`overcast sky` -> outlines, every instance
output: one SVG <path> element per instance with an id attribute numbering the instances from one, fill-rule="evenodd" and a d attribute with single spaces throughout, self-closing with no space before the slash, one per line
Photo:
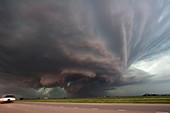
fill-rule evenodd
<path id="1" fill-rule="evenodd" d="M 170 0 L 122 0 L 71 0 L 67 1 L 61 0 L 15 0 L 1 0 L 0 3 L 0 85 L 0 94 L 11 93 L 23 96 L 45 96 L 54 97 L 77 96 L 89 96 L 112 95 L 141 95 L 144 93 L 158 93 L 162 94 L 166 93 L 170 93 L 170 89 L 166 86 L 170 86 L 170 56 L 170 11 Z"/>

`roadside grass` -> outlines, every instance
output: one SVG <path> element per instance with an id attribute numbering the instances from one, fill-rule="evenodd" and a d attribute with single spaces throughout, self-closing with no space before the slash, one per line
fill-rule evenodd
<path id="1" fill-rule="evenodd" d="M 29 99 L 21 100 L 17 100 L 17 102 L 59 102 L 74 103 L 143 103 L 158 104 L 170 104 L 170 96 L 145 96 L 147 97 L 143 96 L 135 96 L 131 97 L 115 97 L 99 98 L 72 98 L 56 99 Z"/>

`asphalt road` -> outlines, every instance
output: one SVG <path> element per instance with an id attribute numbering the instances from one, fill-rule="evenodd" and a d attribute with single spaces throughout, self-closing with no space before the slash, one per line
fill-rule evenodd
<path id="1" fill-rule="evenodd" d="M 170 104 L 112 104 L 86 103 L 47 103 L 35 102 L 37 103 L 31 102 L 26 102 L 22 103 L 16 102 L 17 103 L 0 104 L 0 113 L 170 113 Z"/>

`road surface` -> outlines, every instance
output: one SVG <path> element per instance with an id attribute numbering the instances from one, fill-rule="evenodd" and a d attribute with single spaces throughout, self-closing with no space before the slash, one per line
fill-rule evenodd
<path id="1" fill-rule="evenodd" d="M 92 103 L 57 103 L 45 102 L 47 103 L 35 102 L 14 102 L 16 103 L 0 104 L 0 113 L 170 113 L 170 104 L 110 104 Z"/>

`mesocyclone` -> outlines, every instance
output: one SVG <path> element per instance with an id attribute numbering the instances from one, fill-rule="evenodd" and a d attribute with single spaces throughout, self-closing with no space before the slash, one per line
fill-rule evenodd
<path id="1" fill-rule="evenodd" d="M 2 86 L 8 82 L 10 87 L 17 87 L 19 86 L 31 88 L 52 87 L 59 87 L 64 88 L 67 92 L 75 94 L 84 94 L 84 92 L 92 92 L 95 90 L 101 91 L 113 87 L 123 85 L 136 83 L 145 81 L 148 76 L 146 72 L 138 69 L 127 69 L 135 62 L 140 61 L 152 56 L 169 50 L 170 48 L 170 1 L 168 0 L 122 0 L 124 1 L 116 0 L 76 0 L 64 1 L 47 0 L 36 1 L 30 0 L 14 1 L 10 0 L 8 1 L 2 0 L 0 3 L 0 55 L 0 83 Z M 140 77 L 136 76 L 131 73 L 140 74 Z"/>

